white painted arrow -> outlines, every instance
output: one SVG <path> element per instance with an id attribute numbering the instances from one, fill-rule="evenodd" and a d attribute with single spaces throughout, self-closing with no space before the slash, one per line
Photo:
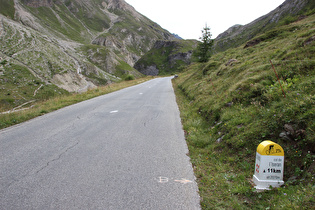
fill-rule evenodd
<path id="1" fill-rule="evenodd" d="M 182 183 L 183 184 L 192 183 L 192 181 L 182 178 L 181 180 L 173 180 L 176 182 Z"/>

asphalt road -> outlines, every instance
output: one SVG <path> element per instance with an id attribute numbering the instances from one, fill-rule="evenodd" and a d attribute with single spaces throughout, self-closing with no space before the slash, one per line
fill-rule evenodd
<path id="1" fill-rule="evenodd" d="M 190 161 L 187 155 L 188 151 L 170 78 L 160 78 L 58 110 L 27 122 L 0 131 L 0 209 L 24 209 L 142 209 L 200 209 L 198 190 Z"/>

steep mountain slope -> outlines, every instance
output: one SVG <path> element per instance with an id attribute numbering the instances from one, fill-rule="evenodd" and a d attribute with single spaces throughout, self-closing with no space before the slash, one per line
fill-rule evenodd
<path id="1" fill-rule="evenodd" d="M 214 47 L 214 52 L 220 52 L 228 49 L 232 47 L 237 47 L 259 34 L 267 31 L 277 26 L 283 25 L 296 20 L 303 17 L 302 13 L 306 11 L 314 12 L 315 4 L 313 0 L 286 0 L 285 2 L 275 9 L 269 13 L 259 18 L 244 26 L 240 25 L 235 25 L 219 35 L 215 40 Z"/>
<path id="2" fill-rule="evenodd" d="M 0 22 L 0 84 L 1 106 L 17 106 L 34 99 L 38 99 L 45 88 L 49 90 L 50 94 L 43 94 L 47 97 L 66 90 L 72 92 L 79 92 L 98 85 L 104 85 L 122 79 L 130 74 L 138 77 L 143 75 L 132 67 L 136 61 L 152 47 L 157 40 L 173 40 L 174 36 L 147 18 L 143 16 L 123 0 L 35 0 L 12 0 L 6 1 L 0 0 Z"/>
<path id="3" fill-rule="evenodd" d="M 117 55 L 125 62 L 132 65 L 139 59 L 141 55 L 148 51 L 158 39 L 170 39 L 174 37 L 167 31 L 163 29 L 158 25 L 140 14 L 131 6 L 122 0 L 97 0 L 93 1 L 75 0 L 56 1 L 54 4 L 52 1 L 28 0 L 23 0 L 26 6 L 21 8 L 17 12 L 17 18 L 23 23 L 35 28 L 38 27 L 33 23 L 38 21 L 44 30 L 39 27 L 37 28 L 42 31 L 48 30 L 60 37 L 64 37 L 71 40 L 86 44 L 95 44 L 104 46 L 109 49 Z M 32 15 L 32 19 L 25 15 L 25 11 L 30 11 Z"/>

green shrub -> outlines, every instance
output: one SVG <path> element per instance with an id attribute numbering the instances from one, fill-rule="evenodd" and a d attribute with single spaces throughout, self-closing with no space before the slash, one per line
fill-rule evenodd
<path id="1" fill-rule="evenodd" d="M 2 60 L 0 63 L 1 65 L 5 65 L 9 62 L 6 60 Z"/>
<path id="2" fill-rule="evenodd" d="M 127 81 L 134 80 L 135 79 L 134 75 L 129 74 L 125 76 L 124 80 Z"/>

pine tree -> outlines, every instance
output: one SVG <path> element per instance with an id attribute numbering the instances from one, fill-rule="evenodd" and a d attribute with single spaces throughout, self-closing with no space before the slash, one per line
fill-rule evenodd
<path id="1" fill-rule="evenodd" d="M 195 53 L 197 58 L 199 62 L 207 62 L 209 59 L 211 55 L 211 49 L 213 45 L 213 40 L 211 39 L 212 35 L 209 28 L 206 23 L 206 25 L 202 31 L 202 37 L 200 37 L 201 42 L 198 45 Z"/>

